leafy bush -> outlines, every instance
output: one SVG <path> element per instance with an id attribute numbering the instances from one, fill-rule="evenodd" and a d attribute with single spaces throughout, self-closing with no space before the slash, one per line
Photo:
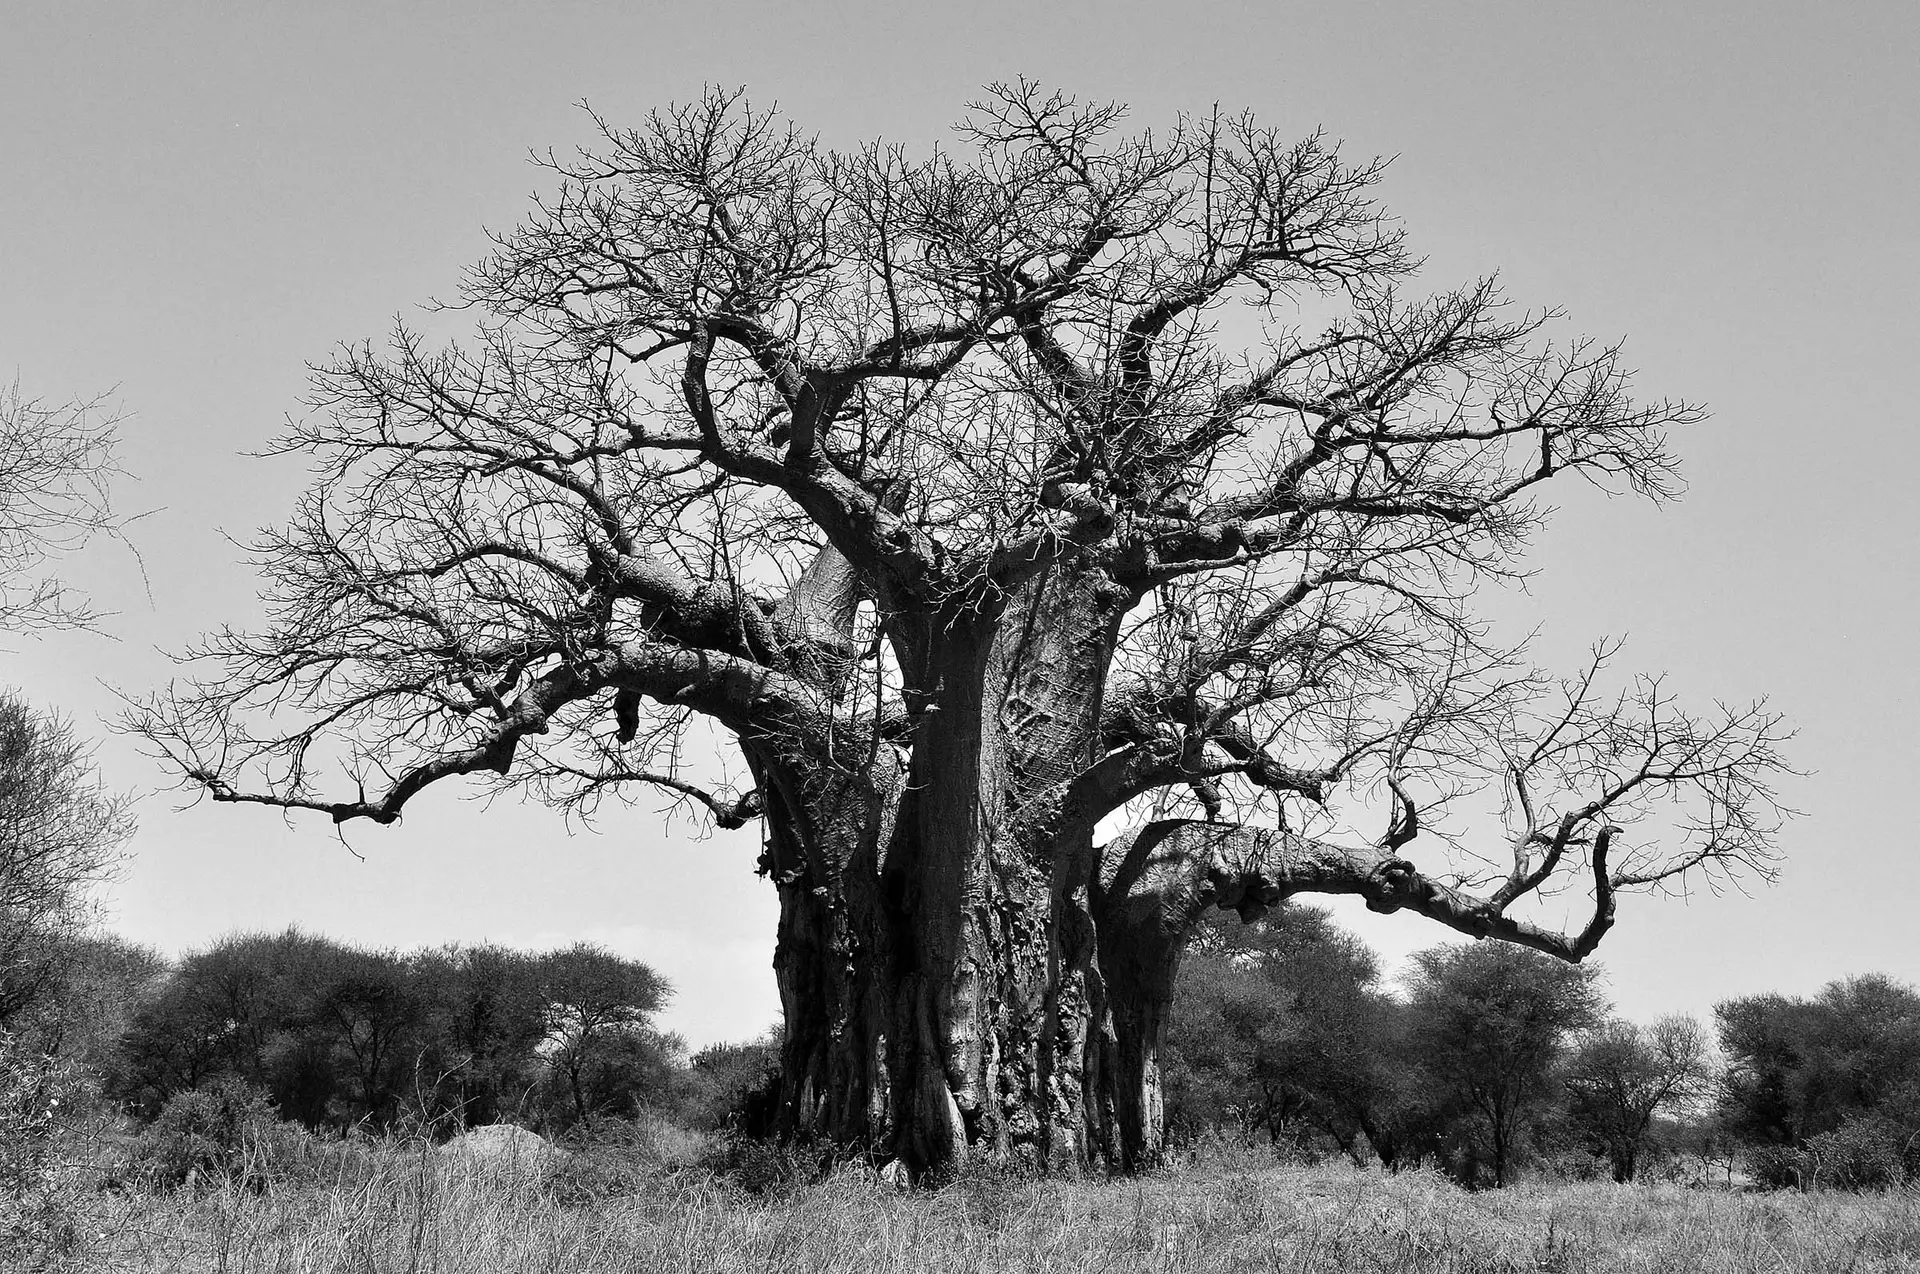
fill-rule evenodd
<path id="1" fill-rule="evenodd" d="M 98 1108 L 87 1085 L 69 1060 L 20 1035 L 0 1031 L 0 1269 L 93 1268 L 87 1249 L 96 1233 L 81 1224 L 97 1186 L 88 1168 L 101 1134 Z"/>
<path id="2" fill-rule="evenodd" d="M 1755 1183 L 1766 1188 L 1836 1189 L 1857 1191 L 1895 1187 L 1920 1177 L 1920 1134 L 1889 1118 L 1870 1114 L 1848 1116 L 1836 1127 L 1807 1139 L 1803 1146 L 1762 1145 L 1748 1149 L 1746 1166 Z"/>
<path id="3" fill-rule="evenodd" d="M 134 1150 L 133 1176 L 154 1188 L 173 1188 L 223 1178 L 258 1184 L 302 1158 L 304 1135 L 295 1127 L 280 1121 L 264 1092 L 234 1078 L 222 1078 L 206 1088 L 182 1091 L 169 1099 L 153 1122 L 138 1137 Z"/>
<path id="4" fill-rule="evenodd" d="M 1907 1130 L 1887 1119 L 1869 1115 L 1846 1118 L 1837 1128 L 1810 1138 L 1801 1154 L 1805 1162 L 1809 1185 L 1852 1190 L 1879 1188 L 1899 1184 L 1911 1175 L 1907 1157 L 1912 1140 Z"/>
<path id="5" fill-rule="evenodd" d="M 564 1204 L 637 1194 L 660 1179 L 684 1169 L 701 1167 L 714 1144 L 711 1136 L 645 1110 L 631 1119 L 602 1119 L 592 1124 L 590 1130 L 577 1129 L 561 1142 L 570 1156 L 546 1178 L 546 1189 Z"/>
<path id="6" fill-rule="evenodd" d="M 1724 1002 L 1714 1008 L 1727 1065 L 1720 1104 L 1722 1117 L 1730 1132 L 1758 1146 L 1809 1147 L 1835 1133 L 1839 1138 L 1823 1143 L 1826 1160 L 1849 1163 L 1866 1131 L 1841 1132 L 1846 1122 L 1883 1120 L 1912 1129 L 1920 1125 L 1920 990 L 1877 974 L 1832 981 L 1809 1001 L 1772 994 Z"/>
<path id="7" fill-rule="evenodd" d="M 823 1166 L 819 1155 L 787 1142 L 730 1134 L 717 1140 L 695 1166 L 727 1184 L 752 1195 L 777 1195 L 808 1183 L 820 1177 Z"/>
<path id="8" fill-rule="evenodd" d="M 479 1127 L 518 1115 L 536 1119 L 552 1131 L 660 1103 L 681 1061 L 678 1039 L 653 1029 L 649 1019 L 670 992 L 664 980 L 646 965 L 585 944 L 539 956 L 490 947 L 403 952 L 362 949 L 290 928 L 282 934 L 236 934 L 189 956 L 145 995 L 116 1039 L 108 1094 L 151 1118 L 177 1093 L 204 1088 L 214 1076 L 234 1076 L 267 1093 L 279 1115 L 314 1130 L 404 1130 L 417 1121 Z"/>
<path id="9" fill-rule="evenodd" d="M 771 1132 L 779 1082 L 780 1040 L 776 1030 L 749 1041 L 711 1045 L 694 1054 L 679 1086 L 677 1106 L 680 1116 L 698 1129 L 709 1131 L 728 1130 L 749 1136 L 764 1136 Z"/>
<path id="10" fill-rule="evenodd" d="M 1749 1147 L 1745 1159 L 1746 1169 L 1755 1184 L 1768 1189 L 1781 1189 L 1798 1187 L 1804 1184 L 1805 1157 L 1800 1150 L 1787 1146 L 1769 1144 Z"/>
<path id="11" fill-rule="evenodd" d="M 0 1190 L 16 1198 L 39 1183 L 46 1170 L 48 1156 L 63 1119 L 63 1107 L 70 1107 L 79 1089 L 70 1067 L 55 1056 L 38 1052 L 11 1034 L 0 1031 Z"/>
<path id="12" fill-rule="evenodd" d="M 1188 1140 L 1210 1129 L 1232 1128 L 1302 1154 L 1332 1144 L 1358 1158 L 1365 1156 L 1363 1124 L 1379 1127 L 1388 1122 L 1389 1077 L 1399 1069 L 1384 1056 L 1393 1008 L 1379 990 L 1379 965 L 1371 950 L 1317 908 L 1285 903 L 1257 921 L 1243 922 L 1224 912 L 1209 914 L 1180 970 L 1163 1057 L 1167 1125 L 1176 1140 Z"/>

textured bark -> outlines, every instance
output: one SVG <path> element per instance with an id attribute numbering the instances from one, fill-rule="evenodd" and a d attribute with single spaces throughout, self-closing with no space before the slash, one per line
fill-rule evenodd
<path id="1" fill-rule="evenodd" d="M 1109 655 L 1121 599 L 1114 591 L 1041 577 L 1007 602 L 1013 622 L 969 623 L 949 618 L 922 627 L 902 658 L 917 693 L 904 761 L 888 744 L 873 750 L 866 763 L 828 769 L 802 757 L 761 753 L 754 768 L 771 792 L 766 869 L 779 885 L 782 911 L 776 963 L 787 1022 L 780 1121 L 787 1132 L 866 1144 L 920 1169 L 956 1165 L 981 1152 L 1056 1166 L 1111 1159 L 1111 1060 L 1110 1002 L 1101 981 L 1090 890 L 1093 859 L 1090 829 L 1066 816 L 1059 793 L 1089 763 L 1100 710 L 1098 668 Z"/>
<path id="2" fill-rule="evenodd" d="M 1099 1165 L 1134 1171 L 1157 1163 L 1165 1146 L 1160 1051 L 1180 959 L 1208 907 L 1232 908 L 1251 918 L 1296 891 L 1356 892 L 1382 911 L 1404 904 L 1406 862 L 1381 849 L 1352 850 L 1300 837 L 1190 821 L 1156 822 L 1102 849 L 987 833 L 984 803 L 955 797 L 954 771 L 906 770 L 888 748 L 870 769 L 806 783 L 763 764 L 774 788 L 766 868 L 779 885 L 782 908 L 776 963 L 787 1022 L 779 1121 L 784 1133 L 863 1146 L 919 1169 L 955 1166 L 982 1152 L 1050 1166 Z M 949 766 L 979 756 L 977 719 L 928 752 Z M 924 887 L 933 854 L 950 873 L 950 893 Z M 975 775 L 971 791 L 992 790 L 992 776 Z M 962 706 L 957 694 L 943 701 L 936 718 Z"/>
<path id="3" fill-rule="evenodd" d="M 1232 909 L 1249 921 L 1296 892 L 1359 893 L 1373 910 L 1394 911 L 1427 895 L 1409 862 L 1378 846 L 1354 849 L 1284 833 L 1216 823 L 1170 820 L 1148 824 L 1104 846 L 1092 892 L 1101 966 L 1111 1005 L 1111 1032 L 1102 1042 L 1102 1107 L 1112 1118 L 1108 1162 L 1130 1171 L 1157 1164 L 1164 1147 L 1163 1088 L 1159 1062 L 1173 990 L 1183 955 L 1208 908 Z"/>
<path id="4" fill-rule="evenodd" d="M 983 1153 L 1051 1167 L 1102 1165 L 1129 1172 L 1153 1166 L 1165 1150 L 1160 1050 L 1181 958 L 1208 907 L 1229 908 L 1250 919 L 1295 892 L 1358 893 L 1375 911 L 1416 910 L 1459 930 L 1541 945 L 1561 944 L 1422 876 L 1394 847 L 1343 845 L 1235 824 L 1179 820 L 1151 823 L 1097 849 L 1073 780 L 1096 769 L 1103 671 L 1126 598 L 1096 576 L 1042 572 L 989 616 L 949 617 L 903 630 L 911 721 L 900 744 L 875 740 L 830 760 L 770 742 L 748 749 L 767 807 L 765 870 L 780 888 L 781 920 L 775 961 L 786 1019 L 778 1126 L 788 1136 L 829 1140 L 901 1160 L 913 1170 L 952 1169 Z"/>
<path id="5" fill-rule="evenodd" d="M 889 1034 L 891 935 L 878 894 L 879 869 L 904 778 L 890 749 L 881 749 L 866 769 L 824 772 L 786 758 L 758 758 L 756 767 L 764 790 L 770 790 L 763 869 L 777 884 L 781 906 L 775 965 L 786 1026 L 776 1122 L 784 1135 L 828 1138 L 843 1143 L 870 1142 L 886 1125 L 889 1101 L 884 1048 Z"/>

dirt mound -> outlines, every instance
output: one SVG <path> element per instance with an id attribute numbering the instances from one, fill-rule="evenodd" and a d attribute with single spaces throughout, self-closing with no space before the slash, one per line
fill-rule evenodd
<path id="1" fill-rule="evenodd" d="M 438 1152 L 444 1164 L 474 1170 L 491 1175 L 541 1177 L 567 1161 L 568 1153 L 530 1130 L 509 1124 L 498 1124 L 472 1129 L 446 1144 Z"/>

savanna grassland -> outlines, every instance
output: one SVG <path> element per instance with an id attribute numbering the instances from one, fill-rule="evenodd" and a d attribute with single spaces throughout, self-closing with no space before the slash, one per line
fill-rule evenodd
<path id="1" fill-rule="evenodd" d="M 1140 1179 L 1033 1179 L 994 1173 L 967 1175 L 939 1190 L 897 1191 L 866 1167 L 844 1167 L 821 1181 L 746 1191 L 736 1176 L 662 1162 L 656 1147 L 592 1147 L 555 1171 L 515 1175 L 449 1161 L 423 1144 L 393 1140 L 314 1155 L 302 1166 L 171 1191 L 83 1188 L 80 1180 L 7 1204 L 5 1262 L 21 1270 L 505 1274 L 510 1271 L 603 1272 L 915 1271 L 1333 1271 L 1401 1272 L 1612 1271 L 1888 1271 L 1920 1268 L 1920 1193 L 1742 1193 L 1676 1186 L 1538 1182 L 1473 1194 L 1426 1169 L 1392 1174 L 1334 1165 L 1279 1164 L 1263 1155 L 1219 1149 Z"/>

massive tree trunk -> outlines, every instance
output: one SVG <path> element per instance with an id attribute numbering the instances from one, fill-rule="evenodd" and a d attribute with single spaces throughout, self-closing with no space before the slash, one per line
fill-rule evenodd
<path id="1" fill-rule="evenodd" d="M 1165 1142 L 1159 1057 L 1180 958 L 1208 906 L 1235 908 L 1250 917 L 1298 889 L 1363 893 L 1382 910 L 1414 902 L 1410 865 L 1377 847 L 1356 851 L 1229 823 L 1155 822 L 1097 849 L 1092 819 L 1071 800 L 1072 782 L 1098 761 L 1103 673 L 1127 598 L 1096 576 L 1043 573 L 986 619 L 949 616 L 908 630 L 899 644 L 911 716 L 898 745 L 868 737 L 859 752 L 828 760 L 768 743 L 748 749 L 767 802 L 766 869 L 780 888 L 781 918 L 775 961 L 786 1019 L 779 1126 L 787 1136 L 824 1138 L 902 1160 L 913 1170 L 954 1167 L 981 1153 L 1050 1167 L 1102 1165 L 1130 1171 L 1157 1163 Z"/>
<path id="2" fill-rule="evenodd" d="M 866 1144 L 919 1170 L 987 1153 L 1053 1166 L 1112 1160 L 1113 1023 L 1101 975 L 1092 910 L 1092 828 L 1065 815 L 1059 793 L 1094 758 L 1103 666 L 1109 659 L 1122 597 L 1080 579 L 1038 578 L 988 618 L 947 615 L 906 630 L 900 648 L 912 713 L 901 751 L 884 743 L 836 764 L 762 750 L 755 767 L 771 791 L 766 869 L 779 884 L 782 913 L 776 963 L 787 1020 L 781 1110 L 785 1131 Z"/>
<path id="3" fill-rule="evenodd" d="M 779 1127 L 787 1136 L 822 1138 L 904 1161 L 913 1171 L 955 1167 L 982 1153 L 1049 1167 L 1102 1166 L 1129 1172 L 1156 1164 L 1165 1147 L 1160 1058 L 1180 958 L 1208 908 L 1221 907 L 1252 917 L 1297 891 L 1358 893 L 1379 911 L 1406 906 L 1430 913 L 1451 903 L 1403 860 L 1377 846 L 1356 850 L 1274 831 L 1187 820 L 1154 822 L 1096 849 L 1081 828 L 1047 839 L 1056 824 L 990 819 L 977 795 L 993 777 L 960 769 L 956 753 L 993 754 L 922 728 L 943 744 L 905 765 L 886 747 L 867 771 L 842 770 L 811 785 L 775 778 L 766 867 L 779 885 L 782 908 L 776 962 L 786 1019 Z M 936 728 L 978 735 L 978 715 L 970 726 Z M 936 716 L 960 706 L 952 694 Z"/>

